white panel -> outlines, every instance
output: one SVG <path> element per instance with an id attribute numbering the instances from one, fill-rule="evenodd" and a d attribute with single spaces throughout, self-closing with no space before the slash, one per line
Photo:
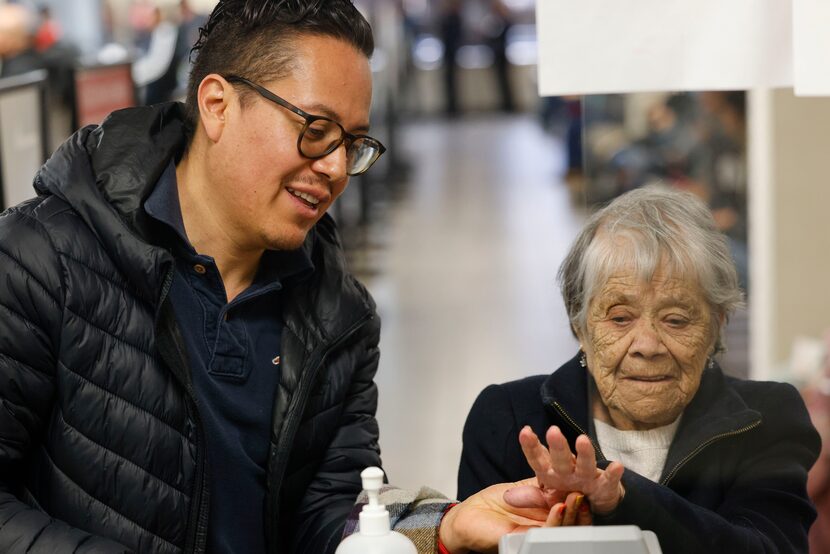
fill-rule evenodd
<path id="1" fill-rule="evenodd" d="M 537 23 L 539 27 L 539 89 L 542 96 L 568 94 L 603 93 L 668 90 L 729 90 L 792 85 L 792 4 L 787 0 L 537 0 Z"/>
<path id="2" fill-rule="evenodd" d="M 749 209 L 750 281 L 752 285 L 748 302 L 751 307 L 750 316 L 750 378 L 763 380 L 772 378 L 776 364 L 774 352 L 774 327 L 775 321 L 774 300 L 776 292 L 775 251 L 773 247 L 775 234 L 773 166 L 774 162 L 773 127 L 773 93 L 764 89 L 756 89 L 749 92 L 747 114 L 749 197 Z"/>
<path id="3" fill-rule="evenodd" d="M 830 58 L 830 4 L 827 0 L 794 0 L 793 10 L 794 60 L 794 70 L 795 92 L 797 96 L 830 95 L 830 74 L 827 63 Z"/>
<path id="4" fill-rule="evenodd" d="M 32 185 L 35 174 L 43 162 L 43 140 L 40 123 L 40 93 L 38 87 L 28 87 L 5 93 L 0 97 L 0 158 L 2 164 L 3 199 L 5 207 L 11 207 L 36 195 Z"/>

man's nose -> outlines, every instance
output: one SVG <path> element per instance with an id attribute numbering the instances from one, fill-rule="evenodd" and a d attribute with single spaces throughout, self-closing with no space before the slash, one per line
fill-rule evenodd
<path id="1" fill-rule="evenodd" d="M 330 153 L 319 159 L 313 160 L 312 169 L 316 172 L 326 175 L 330 181 L 339 181 L 347 176 L 347 152 L 345 143 L 342 143 Z"/>

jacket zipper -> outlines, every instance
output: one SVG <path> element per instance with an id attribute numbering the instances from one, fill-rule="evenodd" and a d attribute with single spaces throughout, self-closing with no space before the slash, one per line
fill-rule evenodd
<path id="1" fill-rule="evenodd" d="M 597 456 L 600 461 L 607 461 L 597 442 L 584 430 L 576 423 L 559 403 L 554 401 L 552 404 L 559 413 L 575 430 L 589 438 Z"/>
<path id="2" fill-rule="evenodd" d="M 713 436 L 701 444 L 676 464 L 661 482 L 662 485 L 667 486 L 669 481 L 674 477 L 679 470 L 704 449 L 713 443 L 719 440 L 735 436 L 751 430 L 759 426 L 762 420 L 757 420 L 752 423 L 742 428 Z"/>
<path id="3" fill-rule="evenodd" d="M 199 532 L 206 528 L 208 513 L 208 500 L 205 441 L 204 432 L 195 393 L 191 382 L 174 371 L 174 373 L 188 394 L 188 407 L 193 417 L 197 435 L 197 462 L 194 493 L 187 528 L 191 531 L 186 540 L 184 551 L 195 553 L 205 552 L 205 532 Z M 167 274 L 163 285 L 159 303 L 160 310 L 166 300 L 173 281 L 174 269 L 170 269 Z M 183 354 L 179 346 L 171 336 L 172 345 L 176 348 L 176 353 L 169 353 L 174 360 L 173 355 L 177 355 L 180 359 L 184 359 Z M 166 346 L 161 346 L 166 350 Z M 181 369 L 186 371 L 186 367 Z"/>
<path id="4" fill-rule="evenodd" d="M 704 449 L 714 442 L 726 438 L 738 435 L 753 429 L 759 425 L 762 421 L 758 420 L 740 429 L 716 435 L 701 444 L 674 466 L 673 468 L 661 482 L 662 485 L 667 486 L 668 482 L 674 477 L 679 470 Z M 598 445 L 569 415 L 558 402 L 553 402 L 553 405 L 564 419 L 576 430 L 580 433 L 588 436 L 595 450 L 601 459 L 606 460 Z"/>
<path id="5" fill-rule="evenodd" d="M 288 456 L 283 455 L 283 448 L 289 437 L 293 438 L 300 418 L 304 409 L 309 387 L 315 382 L 316 375 L 330 353 L 350 338 L 364 325 L 375 317 L 369 313 L 354 324 L 338 338 L 327 346 L 316 359 L 309 363 L 306 372 L 307 377 L 301 382 L 296 395 L 297 403 L 286 422 L 286 430 L 277 446 L 278 456 L 278 461 L 274 474 L 279 477 L 280 487 L 284 471 L 288 460 Z M 276 522 L 267 522 L 271 526 L 276 525 Z M 275 515 L 279 516 L 278 510 Z M 274 493 L 269 491 L 269 495 Z"/>

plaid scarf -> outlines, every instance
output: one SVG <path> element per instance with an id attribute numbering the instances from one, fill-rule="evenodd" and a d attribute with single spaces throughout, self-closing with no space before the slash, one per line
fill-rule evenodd
<path id="1" fill-rule="evenodd" d="M 380 503 L 384 505 L 390 514 L 392 529 L 408 537 L 415 545 L 419 554 L 437 554 L 437 536 L 440 523 L 445 511 L 453 503 L 437 491 L 424 486 L 416 490 L 408 490 L 387 486 L 383 486 L 380 493 Z M 358 531 L 359 514 L 363 506 L 369 501 L 365 491 L 360 494 L 352 511 L 348 517 L 344 531 L 344 538 Z"/>

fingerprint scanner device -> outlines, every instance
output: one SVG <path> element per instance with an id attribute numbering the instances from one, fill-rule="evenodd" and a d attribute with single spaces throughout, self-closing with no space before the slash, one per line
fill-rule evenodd
<path id="1" fill-rule="evenodd" d="M 524 533 L 507 534 L 502 537 L 499 544 L 499 554 L 662 554 L 656 535 L 650 531 L 644 531 L 633 525 L 622 525 L 618 526 L 582 526 L 547 528 L 534 528 Z"/>

